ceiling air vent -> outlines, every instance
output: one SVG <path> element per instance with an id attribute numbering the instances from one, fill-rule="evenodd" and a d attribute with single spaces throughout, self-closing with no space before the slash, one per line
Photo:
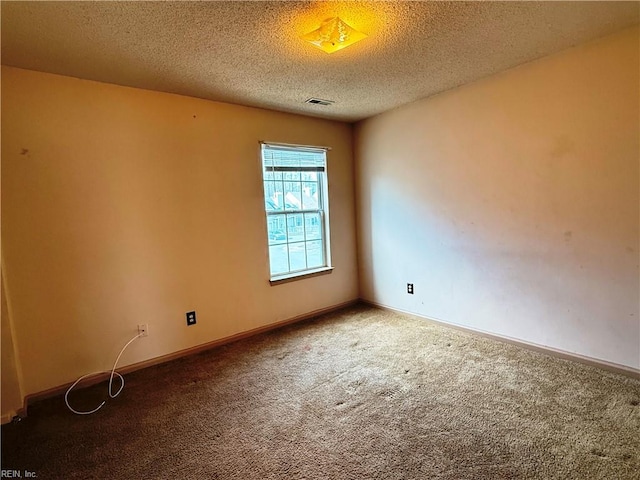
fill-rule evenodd
<path id="1" fill-rule="evenodd" d="M 315 98 L 310 98 L 305 101 L 305 103 L 307 103 L 317 105 L 327 106 L 331 105 L 336 102 L 330 100 L 326 100 Z"/>

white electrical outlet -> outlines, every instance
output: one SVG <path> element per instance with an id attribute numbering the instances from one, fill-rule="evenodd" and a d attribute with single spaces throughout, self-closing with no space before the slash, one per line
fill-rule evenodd
<path id="1" fill-rule="evenodd" d="M 140 337 L 144 337 L 148 336 L 148 325 L 146 324 L 139 324 L 138 327 L 138 333 Z"/>

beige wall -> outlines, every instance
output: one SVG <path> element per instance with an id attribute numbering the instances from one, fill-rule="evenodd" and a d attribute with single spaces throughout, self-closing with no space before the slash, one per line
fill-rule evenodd
<path id="1" fill-rule="evenodd" d="M 358 297 L 356 255 L 351 127 L 346 124 L 4 67 L 2 73 L 2 241 L 6 278 L 25 395 L 68 383 L 84 373 L 110 368 L 121 346 L 137 333 L 137 323 L 149 323 L 150 337 L 134 342 L 121 359 L 122 366 L 167 354 L 351 300 Z M 328 156 L 333 274 L 270 287 L 258 141 L 262 140 L 333 147 Z M 197 310 L 198 325 L 187 328 L 184 312 Z"/>
<path id="2" fill-rule="evenodd" d="M 639 259 L 639 87 L 639 34 L 636 28 L 522 66 L 364 121 L 357 126 L 355 138 L 361 296 L 374 302 L 464 326 L 637 369 L 640 369 Z M 415 283 L 415 295 L 406 294 L 406 283 Z"/>

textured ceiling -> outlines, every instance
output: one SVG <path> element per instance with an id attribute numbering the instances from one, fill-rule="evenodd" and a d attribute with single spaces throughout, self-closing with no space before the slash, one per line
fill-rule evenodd
<path id="1" fill-rule="evenodd" d="M 639 2 L 407 2 L 401 1 L 295 2 L 289 1 L 175 2 L 1 2 L 2 64 L 141 88 L 347 121 L 355 121 L 639 23 Z M 318 27 L 323 19 L 338 15 L 355 28 L 367 34 L 368 38 L 331 56 L 300 40 L 299 36 Z M 303 103 L 309 96 L 332 100 L 336 103 L 327 107 Z"/>

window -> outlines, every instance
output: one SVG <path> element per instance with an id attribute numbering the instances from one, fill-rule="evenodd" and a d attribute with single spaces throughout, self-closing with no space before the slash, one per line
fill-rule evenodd
<path id="1" fill-rule="evenodd" d="M 281 280 L 312 273 L 330 270 L 329 227 L 326 163 L 326 149 L 298 146 L 292 146 L 262 143 L 263 178 L 269 257 L 271 280 Z"/>

